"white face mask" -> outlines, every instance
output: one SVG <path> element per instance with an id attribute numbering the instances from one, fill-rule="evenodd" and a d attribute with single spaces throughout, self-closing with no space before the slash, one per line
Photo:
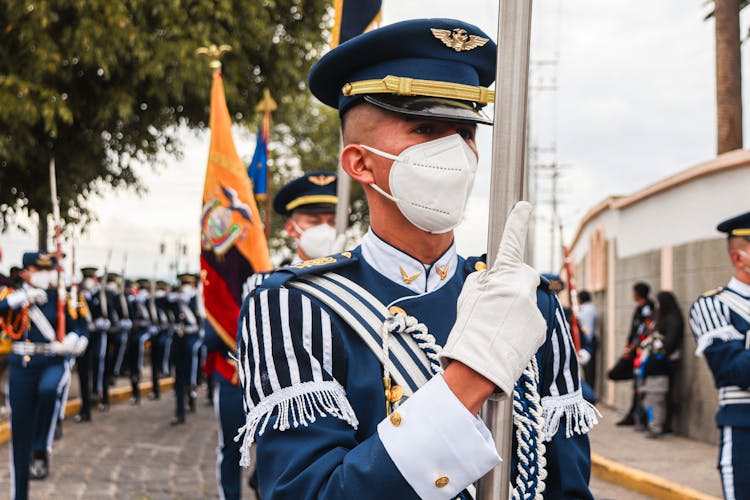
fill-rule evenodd
<path id="1" fill-rule="evenodd" d="M 325 223 L 313 226 L 303 231 L 293 220 L 292 222 L 295 228 L 300 234 L 297 243 L 307 257 L 311 259 L 323 257 L 341 251 L 342 240 L 337 238 L 336 229 Z"/>
<path id="2" fill-rule="evenodd" d="M 94 279 L 92 278 L 84 278 L 82 282 L 82 286 L 85 290 L 90 291 L 94 290 L 96 283 Z"/>
<path id="3" fill-rule="evenodd" d="M 743 271 L 747 273 L 750 273 L 750 266 L 746 265 L 744 265 L 746 262 L 750 262 L 750 255 L 742 250 L 739 250 L 740 256 L 741 254 L 741 259 L 743 264 Z"/>
<path id="4" fill-rule="evenodd" d="M 56 286 L 57 280 L 57 271 L 41 270 L 40 271 L 36 271 L 30 274 L 29 279 L 29 284 L 33 287 L 46 290 L 47 289 Z"/>
<path id="5" fill-rule="evenodd" d="M 362 147 L 382 157 L 394 160 L 389 175 L 390 195 L 374 183 L 370 185 L 378 192 L 395 203 L 406 219 L 419 229 L 436 234 L 445 233 L 455 228 L 462 221 L 468 198 L 472 189 L 477 167 L 477 158 L 473 151 L 460 135 L 455 134 L 412 146 L 405 149 L 397 156 L 363 145 Z"/>
<path id="6" fill-rule="evenodd" d="M 118 293 L 119 289 L 117 283 L 111 281 L 106 283 L 105 288 L 108 292 L 114 293 Z"/>
<path id="7" fill-rule="evenodd" d="M 190 285 L 183 285 L 180 287 L 180 291 L 183 296 L 191 298 L 194 296 L 196 292 L 194 287 Z"/>

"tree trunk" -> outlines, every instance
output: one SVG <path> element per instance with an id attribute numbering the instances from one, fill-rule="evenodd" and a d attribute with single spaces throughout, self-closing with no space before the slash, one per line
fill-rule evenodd
<path id="1" fill-rule="evenodd" d="M 741 72 L 739 22 L 740 0 L 714 0 L 716 52 L 717 129 L 717 154 L 742 148 L 742 115 Z"/>
<path id="2" fill-rule="evenodd" d="M 48 252 L 48 214 L 44 213 L 39 213 L 38 236 L 38 250 L 42 252 Z"/>

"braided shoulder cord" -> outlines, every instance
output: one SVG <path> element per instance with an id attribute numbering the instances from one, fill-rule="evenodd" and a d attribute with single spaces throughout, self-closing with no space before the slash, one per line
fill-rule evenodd
<path id="1" fill-rule="evenodd" d="M 542 433 L 543 423 L 542 409 L 537 384 L 539 373 L 536 357 L 534 356 L 517 383 L 513 392 L 513 417 L 517 446 L 516 451 L 518 459 L 516 481 L 513 493 L 514 500 L 537 499 L 542 499 L 545 488 L 546 470 L 545 446 Z"/>
<path id="2" fill-rule="evenodd" d="M 384 322 L 382 332 L 384 351 L 387 347 L 387 339 L 389 335 L 400 333 L 410 334 L 428 358 L 430 363 L 430 367 L 433 374 L 441 374 L 443 370 L 439 359 L 439 355 L 442 349 L 436 342 L 434 336 L 429 333 L 427 327 L 423 323 L 419 323 L 417 319 L 411 316 L 400 313 L 396 313 L 388 317 Z M 387 356 L 387 350 L 384 355 Z"/>

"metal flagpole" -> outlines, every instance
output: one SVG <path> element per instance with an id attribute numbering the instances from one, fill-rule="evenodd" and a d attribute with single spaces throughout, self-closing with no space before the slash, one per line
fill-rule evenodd
<path id="1" fill-rule="evenodd" d="M 499 0 L 496 93 L 494 112 L 493 141 L 487 262 L 493 262 L 507 217 L 512 208 L 524 195 L 524 177 L 526 118 L 532 0 Z M 510 495 L 510 474 L 512 446 L 512 406 L 509 394 L 500 400 L 488 400 L 483 411 L 483 416 L 492 434 L 503 463 L 483 477 L 479 483 L 478 500 L 507 500 Z"/>
<path id="2" fill-rule="evenodd" d="M 62 261 L 63 256 L 62 247 L 62 225 L 57 190 L 55 160 L 54 155 L 50 156 L 49 171 L 52 207 L 55 227 L 55 239 L 57 264 L 56 268 L 58 281 L 57 286 L 57 307 L 56 340 L 61 343 L 66 333 L 65 298 L 65 292 L 64 275 Z"/>
<path id="3" fill-rule="evenodd" d="M 273 99 L 268 88 L 264 89 L 263 98 L 259 104 L 255 108 L 256 112 L 264 112 L 262 129 L 267 127 L 268 135 L 266 146 L 266 190 L 264 202 L 264 229 L 266 240 L 269 241 L 270 237 L 271 213 L 270 184 L 270 168 L 268 164 L 270 158 L 268 148 L 268 144 L 270 141 L 271 115 L 277 108 L 277 104 Z"/>

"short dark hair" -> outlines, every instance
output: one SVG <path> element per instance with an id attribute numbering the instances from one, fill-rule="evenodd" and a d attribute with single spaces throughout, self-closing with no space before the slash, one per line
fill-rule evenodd
<path id="1" fill-rule="evenodd" d="M 578 296 L 581 302 L 590 302 L 591 300 L 591 296 L 589 292 L 585 290 L 582 290 L 582 291 L 578 293 Z"/>
<path id="2" fill-rule="evenodd" d="M 639 297 L 644 298 L 648 298 L 650 290 L 650 286 L 644 282 L 638 282 L 633 285 L 633 290 Z"/>

